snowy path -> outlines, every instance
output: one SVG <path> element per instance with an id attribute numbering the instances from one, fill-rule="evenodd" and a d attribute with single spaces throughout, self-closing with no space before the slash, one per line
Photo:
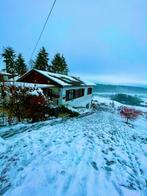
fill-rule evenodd
<path id="1" fill-rule="evenodd" d="M 96 113 L 80 118 L 71 119 L 60 123 L 50 125 L 46 123 L 42 124 L 36 124 L 35 128 L 30 126 L 30 132 L 24 132 L 14 137 L 7 138 L 4 142 L 5 148 L 0 154 L 0 193 L 2 194 L 6 191 L 5 195 L 24 196 L 34 195 L 37 196 L 63 196 L 61 195 L 68 196 L 89 196 L 122 195 L 126 196 L 147 195 L 146 187 L 147 183 L 147 135 L 144 126 L 139 128 L 137 124 L 134 129 L 123 123 L 119 116 L 116 115 L 109 112 L 96 112 Z M 146 128 L 147 124 L 143 118 L 141 123 L 145 123 Z"/>

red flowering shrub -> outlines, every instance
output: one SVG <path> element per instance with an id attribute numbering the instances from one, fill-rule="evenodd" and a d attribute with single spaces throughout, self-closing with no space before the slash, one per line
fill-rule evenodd
<path id="1" fill-rule="evenodd" d="M 123 107 L 120 111 L 120 115 L 125 118 L 127 123 L 128 123 L 129 120 L 135 120 L 138 116 L 142 114 L 142 112 L 141 111 L 126 107 Z"/>
<path id="2" fill-rule="evenodd" d="M 10 122 L 14 119 L 12 118 L 17 118 L 17 119 L 19 122 L 25 119 L 31 120 L 33 122 L 40 120 L 44 120 L 45 118 L 45 113 L 47 109 L 47 102 L 46 98 L 43 93 L 41 89 L 33 89 L 14 87 L 16 88 L 10 87 L 8 95 L 4 97 L 4 107 L 7 111 L 8 115 L 8 118 Z"/>
<path id="3" fill-rule="evenodd" d="M 35 95 L 31 95 L 27 96 L 27 98 L 26 102 L 27 102 L 26 108 L 27 106 L 26 110 L 26 114 L 28 118 L 32 119 L 32 123 L 33 122 L 40 120 L 44 120 L 45 116 L 46 102 L 46 100 L 44 96 L 42 95 L 37 96 Z"/>

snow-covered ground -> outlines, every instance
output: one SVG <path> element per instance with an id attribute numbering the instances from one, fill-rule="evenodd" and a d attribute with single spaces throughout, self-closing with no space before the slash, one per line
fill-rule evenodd
<path id="1" fill-rule="evenodd" d="M 121 107 L 123 106 L 124 108 L 124 106 L 133 108 L 137 110 L 139 110 L 143 112 L 147 112 L 147 107 L 137 106 L 126 105 L 118 102 L 116 101 L 111 100 L 111 98 L 109 97 L 103 97 L 99 96 L 95 95 L 97 96 L 93 96 L 93 101 L 96 102 L 101 103 L 99 104 L 104 104 L 111 105 L 113 103 L 116 108 Z"/>
<path id="2" fill-rule="evenodd" d="M 132 122 L 133 126 L 128 126 L 115 110 L 105 111 L 98 111 L 96 110 L 88 115 L 82 115 L 81 117 L 64 120 L 57 120 L 40 122 L 33 124 L 23 125 L 23 124 L 5 128 L 1 131 L 3 138 L 0 139 L 0 195 L 11 196 L 85 196 L 115 196 L 119 195 L 130 196 L 143 196 L 147 195 L 147 119 L 143 115 L 137 120 Z M 109 100 L 96 97 L 100 102 L 109 104 Z M 19 134 L 9 134 L 9 132 L 14 132 Z"/>

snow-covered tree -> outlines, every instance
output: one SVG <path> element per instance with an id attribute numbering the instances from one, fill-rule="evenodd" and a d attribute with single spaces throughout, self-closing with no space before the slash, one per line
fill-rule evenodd
<path id="1" fill-rule="evenodd" d="M 25 119 L 31 120 L 33 122 L 46 119 L 45 118 L 46 108 L 48 103 L 46 98 L 43 93 L 41 89 L 36 89 L 38 88 L 33 89 L 29 89 L 24 87 L 23 88 L 19 88 L 14 86 L 11 86 L 9 90 L 9 92 L 8 96 L 5 96 L 4 107 L 4 108 L 7 112 L 9 121 L 10 124 L 13 120 L 13 118 L 17 118 L 17 119 L 19 122 Z"/>
<path id="2" fill-rule="evenodd" d="M 17 74 L 21 76 L 22 75 L 27 72 L 27 67 L 25 63 L 25 61 L 21 53 L 20 53 L 17 58 L 16 61 L 16 68 Z"/>
<path id="3" fill-rule="evenodd" d="M 63 55 L 61 56 L 58 52 L 54 57 L 52 61 L 52 72 L 56 73 L 65 74 L 63 75 L 68 75 L 68 66 L 65 59 Z"/>
<path id="4" fill-rule="evenodd" d="M 17 71 L 16 72 L 16 67 L 15 62 L 16 54 L 14 50 L 12 49 L 14 48 L 8 47 L 6 48 L 5 48 L 2 54 L 3 62 L 4 62 L 6 66 L 6 70 L 7 72 L 12 74 L 14 76 Z"/>
<path id="5" fill-rule="evenodd" d="M 48 57 L 48 53 L 47 53 L 45 48 L 43 47 L 42 47 L 39 52 L 34 63 L 34 66 L 33 67 L 37 69 L 44 70 L 44 71 L 48 70 L 48 62 L 49 58 Z"/>

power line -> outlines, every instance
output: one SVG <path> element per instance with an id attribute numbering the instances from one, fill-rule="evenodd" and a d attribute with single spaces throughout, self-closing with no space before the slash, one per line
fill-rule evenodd
<path id="1" fill-rule="evenodd" d="M 47 17 L 42 29 L 42 30 L 35 45 L 35 46 L 31 55 L 31 59 L 30 57 L 31 60 L 33 56 L 35 51 L 36 51 L 36 49 L 41 38 L 46 26 L 49 19 L 55 6 L 57 0 L 54 0 L 54 1 L 50 10 Z"/>

